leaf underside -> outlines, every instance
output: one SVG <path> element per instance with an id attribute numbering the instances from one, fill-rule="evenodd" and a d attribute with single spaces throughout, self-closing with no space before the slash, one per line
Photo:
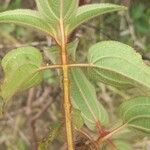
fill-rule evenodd
<path id="1" fill-rule="evenodd" d="M 15 49 L 6 54 L 2 60 L 2 66 L 4 71 L 4 75 L 5 75 L 3 83 L 1 86 L 1 97 L 5 100 L 7 100 L 17 92 L 19 92 L 27 89 L 40 83 L 42 79 L 42 73 L 37 71 L 41 65 L 42 61 L 42 57 L 40 52 L 35 48 L 31 47 L 23 47 L 25 48 L 21 48 Z"/>
<path id="2" fill-rule="evenodd" d="M 129 127 L 146 133 L 150 133 L 150 97 L 137 97 L 135 98 L 134 98 L 126 102 L 125 102 L 120 106 L 119 111 L 121 117 L 124 123 L 127 123 Z"/>
<path id="3" fill-rule="evenodd" d="M 51 27 L 47 22 L 47 21 L 43 19 L 39 13 L 39 12 L 33 10 L 25 9 L 18 9 L 16 10 L 11 10 L 0 13 L 0 23 L 9 23 L 20 24 L 20 25 L 32 27 L 32 28 L 37 29 L 47 34 L 52 33 L 52 31 Z"/>
<path id="4" fill-rule="evenodd" d="M 123 88 L 126 89 L 136 87 L 143 91 L 150 91 L 150 67 L 144 64 L 139 54 L 135 52 L 135 50 L 127 45 L 124 44 L 116 41 L 105 41 L 96 44 L 91 47 L 89 51 L 88 58 L 88 62 L 94 67 L 89 67 L 88 70 L 88 74 L 90 74 L 90 78 L 96 81 L 99 81 L 119 88 Z"/>
<path id="5" fill-rule="evenodd" d="M 67 37 L 75 28 L 88 20 L 93 18 L 99 15 L 111 12 L 122 10 L 124 10 L 125 7 L 117 5 L 104 3 L 106 4 L 94 4 L 78 7 L 80 1 L 76 0 L 57 0 L 59 1 L 53 0 L 36 0 L 37 8 L 39 10 L 19 9 L 15 10 L 11 10 L 0 13 L 0 23 L 12 23 L 19 24 L 25 26 L 29 26 L 33 28 L 37 29 L 53 37 L 60 45 L 61 39 L 61 27 L 60 23 L 63 21 L 65 33 Z"/>
<path id="6" fill-rule="evenodd" d="M 58 0 L 59 1 L 53 0 L 45 0 L 43 3 L 43 0 L 36 0 L 36 3 L 39 11 L 43 16 L 46 20 L 47 18 L 50 23 L 51 23 L 54 28 L 55 26 L 55 25 L 59 23 L 61 16 L 64 17 L 61 19 L 63 19 L 65 23 L 69 21 L 71 19 L 69 18 L 75 17 L 75 13 L 77 9 L 78 4 L 78 0 L 62 0 L 64 1 Z"/>
<path id="7" fill-rule="evenodd" d="M 54 37 L 60 46 L 62 34 L 61 27 L 63 23 L 64 26 L 64 31 L 67 38 L 72 31 L 78 26 L 84 22 L 97 16 L 103 14 L 116 11 L 123 10 L 125 7 L 112 4 L 94 4 L 78 7 L 80 1 L 76 0 L 36 0 L 37 7 L 38 11 L 24 9 L 26 10 L 18 9 L 20 10 L 12 10 L 0 13 L 0 23 L 13 23 L 22 25 L 32 27 Z M 40 66 L 42 62 L 42 58 L 40 54 L 34 53 L 35 49 L 30 48 L 30 52 L 26 49 L 22 50 L 23 54 L 19 50 L 15 50 L 12 55 L 9 54 L 3 59 L 2 64 L 5 76 L 5 78 L 1 87 L 1 95 L 4 99 L 8 99 L 17 92 L 31 87 L 38 84 L 42 79 L 42 74 L 36 71 Z M 108 116 L 105 110 L 101 104 L 96 100 L 96 94 L 94 88 L 88 80 L 80 69 L 71 69 L 71 74 L 70 74 L 72 82 L 71 85 L 73 103 L 76 108 L 80 110 L 85 122 L 88 127 L 92 129 L 96 127 L 96 122 L 99 120 L 102 125 L 106 125 L 108 122 Z M 74 48 L 69 55 L 74 56 Z"/>
<path id="8" fill-rule="evenodd" d="M 95 17 L 103 14 L 112 12 L 117 11 L 123 10 L 126 9 L 124 6 L 114 5 L 116 4 L 103 3 L 99 3 L 101 4 L 90 4 L 79 7 L 77 10 L 75 18 L 73 20 L 70 25 L 69 30 L 70 31 L 74 30 L 74 29 L 83 23 Z"/>
<path id="9" fill-rule="evenodd" d="M 102 124 L 100 125 L 106 125 L 108 122 L 108 115 L 106 111 L 102 105 L 97 101 L 95 90 L 93 86 L 91 84 L 87 79 L 83 73 L 80 69 L 71 69 L 70 73 L 71 95 L 72 103 L 74 108 L 79 109 L 86 125 L 92 130 L 93 130 L 96 128 L 96 124 L 98 121 Z"/>

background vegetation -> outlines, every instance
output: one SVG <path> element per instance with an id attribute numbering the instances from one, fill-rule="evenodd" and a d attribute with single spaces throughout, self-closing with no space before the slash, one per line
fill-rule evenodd
<path id="1" fill-rule="evenodd" d="M 39 86 L 23 93 L 15 96 L 13 101 L 10 102 L 8 107 L 4 116 L 0 116 L 0 150 L 32 150 L 32 145 L 38 140 L 41 145 L 45 142 L 48 146 L 51 145 L 51 150 L 62 149 L 60 150 L 65 150 L 66 146 L 63 141 L 65 137 L 63 133 L 64 133 L 60 126 L 63 122 L 62 111 L 62 106 L 60 101 L 61 97 L 61 90 L 56 81 L 56 73 L 48 71 L 45 74 L 45 81 Z M 109 0 L 85 0 L 84 3 L 107 2 L 129 6 L 128 12 L 123 12 L 105 15 L 96 18 L 83 25 L 72 35 L 71 39 L 80 38 L 80 42 L 78 48 L 78 61 L 84 62 L 88 47 L 95 43 L 102 40 L 116 40 L 127 44 L 135 48 L 140 53 L 147 64 L 149 64 L 150 58 L 150 1 L 148 0 Z M 32 30 L 11 24 L 0 25 L 0 59 L 10 50 L 17 47 L 29 45 L 40 48 L 47 63 L 47 56 L 44 50 L 45 48 L 55 44 L 52 40 Z M 109 112 L 111 117 L 111 121 L 115 120 L 116 116 L 116 109 L 123 100 L 128 98 L 131 95 L 136 95 L 136 91 L 129 91 L 125 93 L 109 86 L 97 83 L 95 86 L 97 87 L 97 94 L 98 98 L 105 106 Z M 35 9 L 35 4 L 33 0 L 0 0 L 0 12 L 6 10 L 20 8 L 30 8 Z M 128 137 L 125 133 L 123 137 L 128 139 L 129 144 L 131 144 L 134 150 L 150 150 L 150 139 L 147 137 L 136 138 L 136 133 L 133 133 L 133 137 Z M 76 143 L 79 145 L 85 142 L 86 140 L 80 133 L 76 133 Z M 0 71 L 0 77 L 3 76 L 1 69 Z M 90 133 L 95 137 L 94 133 Z M 30 121 L 32 117 L 34 120 Z"/>

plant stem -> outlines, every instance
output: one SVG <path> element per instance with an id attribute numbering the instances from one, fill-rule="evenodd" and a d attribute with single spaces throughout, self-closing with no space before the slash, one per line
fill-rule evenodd
<path id="1" fill-rule="evenodd" d="M 96 67 L 94 65 L 90 64 L 68 64 L 68 67 Z"/>
<path id="2" fill-rule="evenodd" d="M 55 65 L 49 65 L 41 67 L 36 71 L 40 71 L 50 69 L 62 69 L 64 65 L 62 64 L 59 64 Z M 74 67 L 96 67 L 94 65 L 90 64 L 67 64 L 65 65 L 69 68 Z"/>
<path id="3" fill-rule="evenodd" d="M 36 71 L 48 70 L 49 69 L 53 69 L 62 68 L 62 65 L 49 65 L 41 67 Z"/>
<path id="4" fill-rule="evenodd" d="M 63 102 L 64 100 L 63 104 L 65 116 L 65 120 L 66 128 L 67 138 L 68 150 L 73 150 L 73 135 L 71 121 L 71 107 L 70 96 L 69 85 L 68 72 L 67 59 L 66 48 L 65 44 L 63 44 L 61 45 L 62 51 L 62 61 L 63 69 L 62 67 L 63 73 L 63 92 L 64 96 L 63 99 L 64 97 Z"/>
<path id="5" fill-rule="evenodd" d="M 69 77 L 68 70 L 69 72 L 68 68 L 67 63 L 68 65 L 67 54 L 66 46 L 67 42 L 67 38 L 65 34 L 63 18 L 63 10 L 64 2 L 65 1 L 61 0 L 61 5 L 60 24 L 61 40 L 61 60 L 63 76 L 63 95 L 64 93 L 63 100 L 63 105 L 65 117 L 65 122 L 67 138 L 67 142 L 68 150 L 74 150 L 73 139 L 72 125 L 71 118 L 71 105 L 70 96 L 70 92 L 69 87 L 70 89 L 69 82 Z"/>
<path id="6" fill-rule="evenodd" d="M 65 120 L 66 128 L 67 138 L 68 150 L 72 150 L 74 149 L 73 146 L 73 134 L 72 130 L 71 115 L 71 109 L 70 94 L 69 87 L 68 72 L 68 67 L 66 66 L 65 65 L 63 61 L 64 66 L 63 67 L 63 91 L 64 97 L 63 101 L 64 100 L 63 104 L 65 116 Z"/>

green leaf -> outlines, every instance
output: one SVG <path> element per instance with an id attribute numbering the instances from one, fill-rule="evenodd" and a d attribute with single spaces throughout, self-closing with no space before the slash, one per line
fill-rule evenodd
<path id="1" fill-rule="evenodd" d="M 38 72 L 38 73 L 36 72 L 38 68 L 37 66 L 30 64 L 27 64 L 20 66 L 11 76 L 7 78 L 6 76 L 5 79 L 2 85 L 1 86 L 1 95 L 5 101 L 6 100 L 7 100 L 17 92 L 19 92 L 25 90 L 34 86 L 38 84 L 42 81 L 42 73 Z"/>
<path id="2" fill-rule="evenodd" d="M 56 76 L 56 74 L 51 70 L 46 70 L 44 71 L 43 72 L 43 77 L 46 82 L 50 85 L 56 85 L 58 82 L 58 76 Z"/>
<path id="3" fill-rule="evenodd" d="M 89 73 L 91 78 L 97 81 L 98 81 L 120 88 L 126 88 L 126 89 L 130 88 L 137 87 L 142 91 L 149 91 L 150 89 L 150 67 L 146 66 L 142 60 L 140 55 L 139 54 L 135 52 L 135 50 L 127 45 L 114 41 L 105 41 L 96 44 L 91 47 L 89 51 L 88 58 L 89 63 L 94 67 L 92 67 L 88 68 Z"/>
<path id="4" fill-rule="evenodd" d="M 59 34 L 58 33 L 60 29 L 60 21 L 62 18 L 65 26 L 65 28 L 67 31 L 68 25 L 69 24 L 71 20 L 75 18 L 75 14 L 77 9 L 78 4 L 78 0 L 56 0 L 58 1 L 54 0 L 36 0 L 36 3 L 39 11 L 46 20 L 47 18 L 47 20 L 55 30 L 57 33 L 55 34 Z"/>
<path id="5" fill-rule="evenodd" d="M 53 64 L 59 64 L 61 59 L 60 58 L 60 50 L 58 46 L 53 46 L 49 48 L 45 48 L 44 51 L 46 56 L 51 60 Z M 74 40 L 74 41 L 70 43 L 67 45 L 67 49 L 69 57 L 71 57 L 71 60 L 75 61 L 76 50 L 79 42 L 78 40 Z"/>
<path id="6" fill-rule="evenodd" d="M 132 146 L 128 143 L 124 141 L 118 140 L 114 140 L 112 141 L 116 147 L 117 150 L 133 150 Z M 111 148 L 108 144 L 105 150 L 111 150 Z"/>
<path id="7" fill-rule="evenodd" d="M 21 9 L 16 9 L 18 10 L 13 10 L 7 11 L 0 13 L 0 23 L 12 23 L 19 24 L 24 26 L 28 26 L 42 31 L 43 32 L 45 32 L 47 34 L 52 34 L 52 30 L 50 25 L 48 24 L 46 20 L 42 19 L 42 18 L 38 12 L 33 10 Z"/>
<path id="8" fill-rule="evenodd" d="M 128 128 L 124 128 L 118 132 L 117 133 L 113 135 L 112 139 L 116 140 L 114 139 L 124 140 L 128 140 L 129 141 L 136 138 L 137 136 L 138 138 L 138 133 L 131 129 Z"/>
<path id="9" fill-rule="evenodd" d="M 38 150 L 49 150 L 49 146 L 57 137 L 60 133 L 60 132 L 62 125 L 61 123 L 57 122 L 56 122 L 52 124 L 49 132 L 46 137 L 39 142 L 38 146 Z"/>
<path id="10" fill-rule="evenodd" d="M 76 27 L 80 25 L 84 22 L 88 21 L 88 20 L 93 18 L 99 15 L 100 15 L 111 12 L 122 10 L 126 9 L 124 8 L 126 7 L 122 6 L 106 3 L 102 4 L 102 3 L 100 4 L 91 4 L 79 7 L 77 11 L 76 16 L 71 24 L 69 30 L 71 31 L 76 28 Z"/>
<path id="11" fill-rule="evenodd" d="M 99 121 L 102 125 L 106 125 L 108 122 L 108 115 L 106 111 L 102 105 L 97 101 L 95 89 L 94 88 L 80 69 L 71 69 L 70 73 L 70 77 L 71 83 L 70 81 L 71 87 L 71 95 L 72 103 L 74 108 L 80 110 L 85 123 L 91 130 L 94 130 L 96 127 L 96 123 Z"/>
<path id="12" fill-rule="evenodd" d="M 3 59 L 2 58 L 1 64 L 3 68 L 4 72 L 7 77 L 10 75 L 8 74 L 12 75 L 12 73 L 16 71 L 18 68 L 19 67 L 27 63 L 33 64 L 34 65 L 38 67 L 42 64 L 42 56 L 41 54 L 36 48 L 32 47 L 24 47 L 20 48 L 14 49 L 7 53 Z"/>
<path id="13" fill-rule="evenodd" d="M 51 20 L 53 21 L 55 20 L 59 21 L 59 20 L 62 14 L 63 19 L 69 19 L 68 17 L 72 16 L 72 15 L 78 4 L 78 0 L 61 0 L 57 1 L 53 0 L 46 0 L 44 1 L 40 0 L 36 0 L 37 6 L 40 12 L 46 16 L 44 17 L 46 17 Z"/>
<path id="14" fill-rule="evenodd" d="M 84 123 L 84 121 L 81 115 L 81 111 L 76 109 L 73 109 L 73 113 L 72 117 L 73 121 L 72 120 L 74 128 L 79 129 L 83 127 Z"/>
<path id="15" fill-rule="evenodd" d="M 1 97 L 5 100 L 7 100 L 17 92 L 19 92 L 25 90 L 34 86 L 40 83 L 42 79 L 42 73 L 37 71 L 41 65 L 42 61 L 42 57 L 40 52 L 35 48 L 31 47 L 23 47 L 25 48 L 21 48 L 15 49 L 6 54 L 6 55 L 2 60 L 2 66 L 4 71 L 5 77 L 2 85 L 1 86 Z"/>
<path id="16" fill-rule="evenodd" d="M 127 124 L 130 128 L 138 130 L 146 133 L 150 133 L 150 97 L 138 97 L 134 98 L 130 100 L 125 102 L 120 106 L 119 111 L 119 112 L 124 124 Z"/>
<path id="17" fill-rule="evenodd" d="M 12 10 L 0 13 L 0 22 L 9 23 L 11 22 L 16 24 L 20 24 L 26 26 L 26 25 L 42 31 L 43 32 L 54 37 L 56 41 L 60 44 L 62 39 L 61 40 L 62 33 L 61 29 L 62 23 L 64 27 L 64 34 L 67 36 L 79 25 L 84 22 L 96 16 L 106 13 L 114 11 L 116 11 L 124 9 L 126 7 L 110 4 L 95 4 L 83 6 L 78 8 L 79 2 L 79 0 L 43 0 L 36 0 L 37 8 L 38 6 L 38 11 L 29 10 L 25 9 Z"/>

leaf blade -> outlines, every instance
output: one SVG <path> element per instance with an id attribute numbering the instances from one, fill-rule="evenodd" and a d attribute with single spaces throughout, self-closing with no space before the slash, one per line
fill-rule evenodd
<path id="1" fill-rule="evenodd" d="M 48 34 L 52 34 L 52 30 L 51 28 L 44 19 L 41 18 L 39 13 L 37 11 L 26 9 L 18 9 L 14 10 L 11 10 L 3 12 L 0 13 L 0 22 L 3 23 L 11 23 L 20 24 L 24 26 L 29 26 L 33 28 L 37 29 L 43 32 Z"/>
<path id="2" fill-rule="evenodd" d="M 39 52 L 36 48 L 32 47 L 22 47 L 20 48 L 14 49 L 7 53 L 3 59 L 2 58 L 1 64 L 3 68 L 4 72 L 7 76 L 8 78 L 9 74 L 11 74 L 19 67 L 25 63 L 29 63 L 34 65 L 36 66 L 40 66 L 42 62 L 42 57 L 40 52 L 39 54 Z"/>
<path id="3" fill-rule="evenodd" d="M 131 99 L 128 101 L 122 104 L 119 109 L 119 113 L 124 123 L 127 123 L 129 127 L 146 133 L 150 133 L 150 98 L 148 97 L 137 97 L 132 99 Z"/>
<path id="4" fill-rule="evenodd" d="M 93 86 L 91 84 L 87 79 L 80 69 L 71 69 L 70 77 L 71 83 L 71 93 L 72 101 L 73 105 L 75 108 L 80 110 L 85 123 L 91 130 L 94 130 L 96 127 L 96 123 L 99 122 L 103 125 L 106 125 L 108 122 L 108 115 L 106 111 L 102 105 L 97 101 L 96 96 L 95 90 Z"/>
<path id="5" fill-rule="evenodd" d="M 42 1 L 44 0 L 36 0 L 36 3 L 39 11 L 42 16 L 43 17 L 50 23 L 52 27 L 56 32 L 56 33 L 54 34 L 59 34 L 60 30 L 59 28 L 60 24 L 60 20 L 63 19 L 64 24 L 66 32 L 68 29 L 68 27 L 70 23 L 70 21 L 74 19 L 75 18 L 75 14 L 78 6 L 79 1 L 77 0 L 62 0 L 64 1 L 58 0 L 60 1 L 52 0 L 48 0 Z M 57 36 L 59 35 L 55 35 Z"/>
<path id="6" fill-rule="evenodd" d="M 100 15 L 111 12 L 116 11 L 123 10 L 126 8 L 123 6 L 116 5 L 114 4 L 105 3 L 101 4 L 90 4 L 83 6 L 79 7 L 76 14 L 76 17 L 72 23 L 71 28 L 70 26 L 70 31 L 71 31 L 84 22 L 88 21 L 88 20 L 93 18 L 99 15 Z"/>
<path id="7" fill-rule="evenodd" d="M 35 48 L 31 47 L 23 47 L 25 48 L 20 48 L 12 50 L 13 51 L 8 52 L 2 60 L 2 65 L 4 72 L 4 76 L 5 74 L 4 80 L 1 86 L 1 97 L 5 100 L 7 100 L 17 92 L 19 92 L 36 85 L 40 83 L 42 79 L 42 73 L 37 71 L 41 65 L 42 61 L 42 56 L 40 52 Z"/>
<path id="8" fill-rule="evenodd" d="M 77 110 L 78 109 L 73 109 L 72 119 L 73 125 L 74 128 L 77 129 L 81 129 L 83 126 L 84 125 L 84 121 L 81 115 L 81 111 Z"/>
<path id="9" fill-rule="evenodd" d="M 87 70 L 91 73 L 92 73 L 93 77 L 91 77 L 95 80 L 120 88 L 126 88 L 124 89 L 130 88 L 137 87 L 141 89 L 143 91 L 149 91 L 150 89 L 150 78 L 149 80 L 150 74 L 150 68 L 144 64 L 142 60 L 140 55 L 134 51 L 134 49 L 122 43 L 114 41 L 105 41 L 96 44 L 90 48 L 88 56 L 88 60 L 91 65 L 93 65 L 93 70 L 92 67 Z"/>
<path id="10" fill-rule="evenodd" d="M 10 99 L 16 92 L 20 92 L 27 89 L 37 85 L 42 81 L 42 74 L 40 73 L 36 73 L 36 71 L 38 68 L 32 64 L 27 64 L 20 66 L 12 75 L 7 78 L 5 76 L 5 79 L 2 85 L 1 86 L 1 93 L 0 93 L 4 100 L 6 101 Z"/>

